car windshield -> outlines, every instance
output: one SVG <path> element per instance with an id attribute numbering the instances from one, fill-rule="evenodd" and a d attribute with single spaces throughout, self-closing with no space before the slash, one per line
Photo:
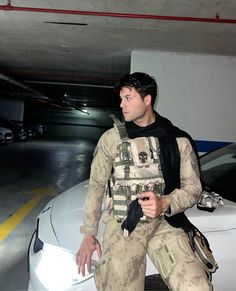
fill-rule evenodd
<path id="1" fill-rule="evenodd" d="M 236 202 L 236 144 L 232 145 L 222 148 L 206 155 L 200 158 L 201 168 L 201 175 L 203 184 L 211 189 L 209 190 L 216 192 L 224 198 Z"/>

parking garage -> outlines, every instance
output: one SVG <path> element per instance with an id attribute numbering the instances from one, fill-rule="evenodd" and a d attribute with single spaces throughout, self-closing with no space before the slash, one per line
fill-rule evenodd
<path id="1" fill-rule="evenodd" d="M 236 9 L 234 1 L 208 1 L 204 5 L 201 0 L 190 4 L 188 0 L 182 1 L 181 6 L 173 1 L 152 1 L 148 4 L 143 1 L 117 3 L 117 1 L 70 1 L 38 1 L 37 5 L 31 1 L 1 1 L 0 2 L 0 116 L 16 125 L 10 129 L 4 122 L 0 126 L 13 132 L 12 141 L 0 143 L 0 259 L 0 291 L 27 290 L 29 278 L 27 252 L 32 235 L 36 227 L 36 218 L 50 200 L 88 178 L 93 154 L 97 141 L 104 131 L 113 126 L 109 115 L 113 113 L 120 118 L 119 98 L 113 89 L 118 80 L 127 72 L 144 71 L 154 76 L 158 84 L 158 98 L 155 109 L 192 135 L 200 153 L 205 153 L 216 148 L 236 141 L 235 120 L 236 33 L 235 14 Z M 45 129 L 40 134 L 38 125 Z"/>

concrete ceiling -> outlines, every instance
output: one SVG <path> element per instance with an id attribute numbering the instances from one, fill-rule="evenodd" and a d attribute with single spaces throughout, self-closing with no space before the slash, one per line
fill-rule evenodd
<path id="1" fill-rule="evenodd" d="M 87 84 L 98 85 L 108 88 L 113 85 L 124 74 L 130 71 L 130 59 L 132 50 L 152 50 L 185 52 L 205 54 L 236 55 L 236 0 L 137 0 L 133 1 L 127 0 L 36 0 L 0 0 L 0 78 L 6 76 L 29 87 L 45 96 L 58 96 L 67 90 L 74 90 L 72 95 L 78 97 L 85 89 Z M 6 78 L 0 82 L 2 93 L 10 92 L 9 85 L 16 96 L 36 96 L 37 94 L 15 84 L 7 82 Z M 93 95 L 94 91 L 90 87 L 90 91 L 84 95 Z"/>

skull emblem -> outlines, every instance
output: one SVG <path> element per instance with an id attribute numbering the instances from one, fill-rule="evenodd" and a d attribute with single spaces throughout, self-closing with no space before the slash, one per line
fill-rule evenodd
<path id="1" fill-rule="evenodd" d="M 146 162 L 148 157 L 147 153 L 142 151 L 143 152 L 139 152 L 139 160 L 142 162 L 140 163 L 145 163 Z"/>

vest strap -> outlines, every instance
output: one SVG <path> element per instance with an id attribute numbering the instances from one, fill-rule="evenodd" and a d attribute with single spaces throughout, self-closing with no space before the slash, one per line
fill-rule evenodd
<path id="1" fill-rule="evenodd" d="M 128 150 L 128 146 L 127 142 L 129 138 L 128 135 L 127 131 L 124 124 L 113 114 L 110 114 L 110 116 L 114 122 L 114 125 L 117 129 L 119 133 L 120 137 L 122 141 L 122 152 L 124 156 L 125 160 L 125 165 L 124 169 L 125 175 L 125 179 L 129 179 L 130 167 L 130 159 Z"/>
<path id="2" fill-rule="evenodd" d="M 120 137 L 122 140 L 123 141 L 127 141 L 129 139 L 127 131 L 124 124 L 113 114 L 108 115 L 111 117 L 114 122 L 114 125 L 117 129 L 119 133 Z"/>

